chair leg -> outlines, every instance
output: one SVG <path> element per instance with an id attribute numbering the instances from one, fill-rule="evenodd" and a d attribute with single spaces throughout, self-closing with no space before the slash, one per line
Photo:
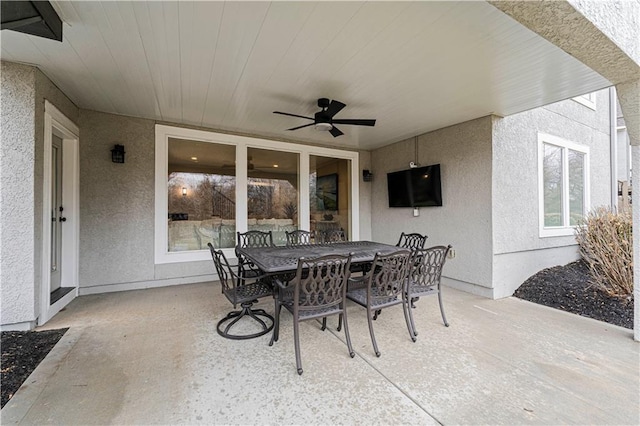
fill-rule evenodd
<path id="1" fill-rule="evenodd" d="M 446 318 L 443 305 L 442 296 L 442 292 L 440 288 L 438 290 L 438 295 L 439 305 L 440 309 L 444 324 L 447 327 L 449 327 L 449 324 Z"/>
<path id="2" fill-rule="evenodd" d="M 381 314 L 381 310 L 376 310 L 373 316 L 373 319 L 374 321 L 377 320 L 378 315 Z"/>
<path id="3" fill-rule="evenodd" d="M 322 319 L 322 325 L 321 330 L 324 331 L 326 330 L 327 319 L 328 318 L 324 317 Z"/>
<path id="4" fill-rule="evenodd" d="M 297 371 L 300 376 L 303 372 L 301 359 L 300 352 L 299 326 L 299 320 L 294 317 L 294 340 L 296 360 Z"/>
<path id="5" fill-rule="evenodd" d="M 353 358 L 355 357 L 355 353 L 352 347 L 348 326 L 346 308 L 343 303 L 342 309 L 344 314 L 344 325 L 346 340 L 349 352 L 350 357 Z M 343 315 L 341 312 L 339 321 L 342 322 Z"/>
<path id="6" fill-rule="evenodd" d="M 372 311 L 371 309 L 367 309 L 367 316 L 370 334 L 375 353 L 377 357 L 380 357 L 380 352 L 379 352 L 373 329 L 373 324 Z"/>
<path id="7" fill-rule="evenodd" d="M 340 315 L 339 313 L 338 324 L 337 331 L 341 331 L 343 315 L 342 312 Z"/>
<path id="8" fill-rule="evenodd" d="M 412 333 L 413 331 L 413 336 L 417 336 L 418 335 L 414 320 L 414 319 L 411 307 L 408 310 L 409 320 L 411 325 Z"/>
<path id="9" fill-rule="evenodd" d="M 415 328 L 413 322 L 413 317 L 411 311 L 411 303 L 408 299 L 407 301 L 402 303 L 402 306 L 406 324 L 408 329 L 409 335 L 413 342 L 416 342 L 416 335 Z"/>
<path id="10" fill-rule="evenodd" d="M 269 343 L 269 346 L 272 346 L 277 340 L 278 342 L 279 334 L 280 315 L 281 309 L 281 305 L 278 300 L 277 298 L 273 300 L 275 300 L 274 321 L 274 325 L 273 330 L 272 337 Z"/>

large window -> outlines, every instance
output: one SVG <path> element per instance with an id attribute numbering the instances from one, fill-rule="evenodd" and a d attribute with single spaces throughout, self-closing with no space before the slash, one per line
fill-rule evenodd
<path id="1" fill-rule="evenodd" d="M 351 205 L 350 194 L 348 190 L 350 179 L 351 167 L 350 160 L 312 155 L 309 160 L 309 190 L 310 198 L 311 230 L 318 236 L 324 232 L 334 230 L 343 230 L 346 236 L 349 236 L 351 217 Z"/>
<path id="2" fill-rule="evenodd" d="M 168 139 L 168 174 L 167 185 L 168 207 L 168 251 L 172 252 L 207 249 L 207 243 L 211 242 L 217 248 L 225 248 L 234 247 L 236 227 L 235 222 L 236 207 L 235 146 L 215 143 L 202 142 L 173 138 Z"/>
<path id="3" fill-rule="evenodd" d="M 540 219 L 540 236 L 551 236 L 572 235 L 574 227 L 586 213 L 589 205 L 588 198 L 589 191 L 588 184 L 588 147 L 576 144 L 551 135 L 539 134 L 539 151 Z"/>
<path id="4" fill-rule="evenodd" d="M 207 244 L 223 250 L 228 257 L 233 257 L 237 233 L 251 230 L 272 231 L 276 245 L 285 245 L 285 232 L 297 229 L 316 230 L 320 227 L 335 227 L 343 229 L 350 239 L 358 240 L 358 156 L 356 152 L 316 147 L 160 125 L 156 125 L 155 244 L 155 263 L 185 262 L 211 259 Z"/>
<path id="5" fill-rule="evenodd" d="M 286 233 L 298 229 L 298 222 L 299 154 L 295 153 L 255 148 L 248 148 L 247 167 L 247 202 L 248 230 L 271 231 L 275 245 L 286 245 Z"/>

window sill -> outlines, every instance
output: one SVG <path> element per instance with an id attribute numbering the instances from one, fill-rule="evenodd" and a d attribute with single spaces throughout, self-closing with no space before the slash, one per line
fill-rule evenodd
<path id="1" fill-rule="evenodd" d="M 542 238 L 556 237 L 569 236 L 574 236 L 576 227 L 571 225 L 570 227 L 553 227 L 541 228 L 539 232 L 539 237 Z"/>

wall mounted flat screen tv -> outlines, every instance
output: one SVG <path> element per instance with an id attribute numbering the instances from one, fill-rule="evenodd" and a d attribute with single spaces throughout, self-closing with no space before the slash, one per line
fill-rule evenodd
<path id="1" fill-rule="evenodd" d="M 441 187 L 440 164 L 437 164 L 395 172 L 387 173 L 389 207 L 417 207 L 442 206 L 442 192 Z"/>

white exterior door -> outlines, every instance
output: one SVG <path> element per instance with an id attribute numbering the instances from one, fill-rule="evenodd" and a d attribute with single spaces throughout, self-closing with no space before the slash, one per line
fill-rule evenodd
<path id="1" fill-rule="evenodd" d="M 54 134 L 52 137 L 51 162 L 51 223 L 51 269 L 50 294 L 61 287 L 62 251 L 62 238 L 63 234 L 62 229 L 65 219 L 64 214 L 64 208 L 62 204 L 62 192 L 63 188 L 62 183 L 62 150 L 63 142 L 61 138 Z"/>

